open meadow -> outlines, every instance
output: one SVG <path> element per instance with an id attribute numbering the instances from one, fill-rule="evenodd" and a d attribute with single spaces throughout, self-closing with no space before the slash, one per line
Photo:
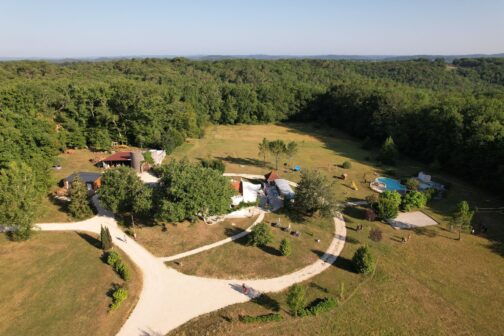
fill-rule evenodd
<path id="1" fill-rule="evenodd" d="M 0 335 L 32 336 L 45 335 L 115 335 L 135 306 L 142 286 L 142 278 L 140 273 L 130 260 L 122 253 L 118 251 L 131 272 L 131 280 L 127 283 L 129 296 L 117 310 L 108 312 L 112 299 L 108 294 L 114 284 L 122 284 L 123 280 L 101 259 L 102 251 L 96 247 L 99 242 L 95 237 L 86 233 L 45 233 L 37 233 L 29 242 L 17 243 L 8 241 L 4 234 L 0 235 L 0 293 Z"/>
<path id="2" fill-rule="evenodd" d="M 365 210 L 359 207 L 347 207 L 343 212 L 347 227 L 347 242 L 341 255 L 330 269 L 306 282 L 307 302 L 319 297 L 331 296 L 339 300 L 338 308 L 315 317 L 294 318 L 287 314 L 286 292 L 269 294 L 262 299 L 232 306 L 198 318 L 175 330 L 169 335 L 198 335 L 205 333 L 224 335 L 315 335 L 368 335 L 409 335 L 413 334 L 436 335 L 496 335 L 504 333 L 504 316 L 501 309 L 504 303 L 504 247 L 504 213 L 476 213 L 474 221 L 488 226 L 488 232 L 481 236 L 464 234 L 459 242 L 456 232 L 450 232 L 448 219 L 456 203 L 465 199 L 473 206 L 484 207 L 502 206 L 503 201 L 459 179 L 431 170 L 419 163 L 403 159 L 394 167 L 383 166 L 374 161 L 375 152 L 362 149 L 360 143 L 340 133 L 296 124 L 281 125 L 237 126 L 213 126 L 208 129 L 204 138 L 190 140 L 174 153 L 174 157 L 194 159 L 210 157 L 222 158 L 226 163 L 226 172 L 242 172 L 262 174 L 271 169 L 271 159 L 265 168 L 258 154 L 257 144 L 265 137 L 270 140 L 298 141 L 300 149 L 291 162 L 305 169 L 316 169 L 333 178 L 339 202 L 360 200 L 373 193 L 364 179 L 375 174 L 396 177 L 412 176 L 422 170 L 433 174 L 433 179 L 450 185 L 444 199 L 432 201 L 423 211 L 438 221 L 441 225 L 415 230 L 395 230 L 386 223 L 365 221 Z M 371 276 L 358 275 L 352 270 L 351 257 L 360 245 L 368 245 L 378 260 L 377 271 Z M 191 265 L 197 262 L 209 272 L 216 272 L 215 263 L 222 262 L 217 256 L 225 257 L 223 251 L 237 248 L 231 245 L 190 257 L 187 262 Z M 259 324 L 246 324 L 239 321 L 239 316 L 266 314 L 279 311 L 284 321 Z M 377 243 L 369 239 L 369 233 L 372 228 L 379 228 L 383 233 L 383 239 Z M 283 168 L 278 170 L 281 176 L 294 181 L 299 180 L 299 174 Z M 260 257 L 243 255 L 239 259 L 240 264 L 255 263 Z M 264 277 L 272 274 L 254 267 L 256 277 Z M 351 169 L 344 169 L 339 166 L 346 160 L 351 162 Z M 343 173 L 349 174 L 346 181 L 337 178 Z M 358 191 L 351 189 L 352 180 L 358 186 Z M 361 231 L 355 230 L 359 223 L 365 228 Z M 405 244 L 401 238 L 412 235 Z M 264 270 L 271 268 L 266 260 Z M 242 270 L 243 274 L 250 275 L 248 271 Z"/>

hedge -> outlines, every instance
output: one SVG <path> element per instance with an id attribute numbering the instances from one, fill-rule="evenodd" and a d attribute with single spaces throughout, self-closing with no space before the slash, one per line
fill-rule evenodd
<path id="1" fill-rule="evenodd" d="M 317 299 L 314 301 L 307 307 L 300 312 L 300 316 L 302 317 L 311 316 L 317 316 L 318 314 L 326 312 L 331 310 L 337 306 L 337 301 L 333 298 L 324 298 L 322 299 Z"/>
<path id="2" fill-rule="evenodd" d="M 280 321 L 284 318 L 278 313 L 273 313 L 269 314 L 256 316 L 250 316 L 248 315 L 244 316 L 240 316 L 240 321 L 244 323 L 254 323 L 261 322 L 259 323 L 275 322 Z"/>

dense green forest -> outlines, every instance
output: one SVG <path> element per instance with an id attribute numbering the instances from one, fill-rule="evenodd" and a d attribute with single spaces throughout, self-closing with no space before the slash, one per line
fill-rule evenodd
<path id="1" fill-rule="evenodd" d="M 160 147 L 170 151 L 183 142 L 186 137 L 200 137 L 206 124 L 265 123 L 290 120 L 316 121 L 343 130 L 363 140 L 366 144 L 378 146 L 390 135 L 403 154 L 450 171 L 496 190 L 504 190 L 504 59 L 459 59 L 448 65 L 441 60 L 430 61 L 426 60 L 374 62 L 313 60 L 283 60 L 271 61 L 249 60 L 195 61 L 177 58 L 61 63 L 17 61 L 0 63 L 0 168 L 6 168 L 13 161 L 24 161 L 33 169 L 38 181 L 37 189 L 44 190 L 47 171 L 57 153 L 67 147 L 107 148 L 112 141 L 146 147 Z"/>

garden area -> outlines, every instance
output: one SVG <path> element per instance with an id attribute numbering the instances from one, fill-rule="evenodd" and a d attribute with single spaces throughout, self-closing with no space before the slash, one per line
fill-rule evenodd
<path id="1" fill-rule="evenodd" d="M 44 335 L 115 335 L 135 306 L 142 286 L 142 277 L 130 260 L 121 252 L 117 251 L 128 269 L 130 279 L 127 284 L 128 298 L 115 310 L 109 312 L 112 301 L 112 288 L 124 281 L 104 262 L 98 240 L 86 233 L 36 233 L 29 241 L 21 243 L 10 243 L 4 234 L 0 234 L 0 253 L 3 257 L 0 261 L 0 304 L 0 335 L 17 335 L 21 336 Z"/>

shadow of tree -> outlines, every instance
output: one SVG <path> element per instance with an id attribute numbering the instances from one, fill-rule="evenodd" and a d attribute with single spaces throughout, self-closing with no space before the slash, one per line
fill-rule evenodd
<path id="1" fill-rule="evenodd" d="M 253 158 L 237 158 L 229 156 L 225 157 L 216 157 L 216 159 L 219 159 L 226 162 L 233 164 L 244 165 L 248 165 L 266 168 L 269 168 L 268 165 L 264 166 L 263 161 Z"/>
<path id="2" fill-rule="evenodd" d="M 280 311 L 280 304 L 275 300 L 269 296 L 265 294 L 263 294 L 258 297 L 251 300 L 252 302 L 257 304 L 265 308 L 276 312 Z"/>
<path id="3" fill-rule="evenodd" d="M 87 242 L 92 246 L 98 249 L 101 249 L 101 241 L 96 238 L 86 233 L 78 232 L 77 231 L 77 235 Z"/>
<path id="4" fill-rule="evenodd" d="M 344 214 L 349 217 L 362 220 L 362 219 L 366 219 L 366 209 L 365 209 L 361 207 L 347 207 L 343 210 L 343 214 Z"/>
<path id="5" fill-rule="evenodd" d="M 271 246 L 265 245 L 267 246 L 258 246 L 258 248 L 259 248 L 264 252 L 274 256 L 281 256 L 281 254 L 279 250 Z"/>
<path id="6" fill-rule="evenodd" d="M 312 282 L 310 282 L 309 285 L 312 288 L 314 288 L 322 292 L 327 293 L 330 291 L 326 288 L 321 286 L 316 283 Z"/>
<path id="7" fill-rule="evenodd" d="M 244 232 L 245 230 L 241 228 L 235 227 L 231 228 L 227 227 L 229 228 L 225 228 L 224 233 L 227 237 L 231 237 L 237 234 Z"/>
<path id="8" fill-rule="evenodd" d="M 333 266 L 352 273 L 356 273 L 351 260 L 341 256 L 337 256 L 336 261 L 331 265 Z M 325 254 L 325 252 L 318 250 L 316 250 L 312 249 L 312 252 L 319 256 L 319 258 L 323 259 L 323 257 Z"/>
<path id="9" fill-rule="evenodd" d="M 503 257 L 504 257 L 504 243 L 499 241 L 492 241 L 488 246 L 489 249 L 493 252 Z"/>
<path id="10" fill-rule="evenodd" d="M 437 236 L 438 234 L 436 230 L 434 229 L 427 228 L 423 227 L 417 227 L 419 228 L 414 228 L 413 231 L 416 235 L 426 236 L 432 238 Z"/>
<path id="11" fill-rule="evenodd" d="M 345 239 L 346 242 L 352 244 L 359 244 L 360 242 L 360 241 L 354 238 L 347 235 Z"/>

